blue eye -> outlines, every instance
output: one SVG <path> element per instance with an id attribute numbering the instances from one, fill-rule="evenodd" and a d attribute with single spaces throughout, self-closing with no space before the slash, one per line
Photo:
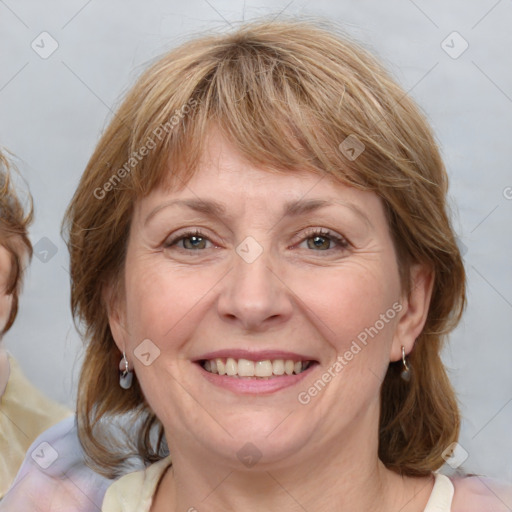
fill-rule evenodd
<path id="1" fill-rule="evenodd" d="M 206 241 L 210 241 L 198 230 L 193 231 L 189 231 L 181 234 L 178 237 L 165 242 L 164 244 L 164 248 L 168 248 L 177 244 L 183 241 L 183 245 L 180 249 L 193 250 L 200 250 L 208 247 L 205 247 Z"/>
<path id="2" fill-rule="evenodd" d="M 315 228 L 304 236 L 301 243 L 307 242 L 307 248 L 319 252 L 329 251 L 336 248 L 342 250 L 349 247 L 348 241 L 344 238 L 328 230 Z M 181 234 L 169 240 L 164 243 L 164 248 L 167 249 L 171 247 L 176 246 L 180 249 L 188 251 L 199 251 L 210 248 L 206 245 L 211 242 L 200 230 L 192 230 Z"/>
<path id="3" fill-rule="evenodd" d="M 320 250 L 320 252 L 329 250 L 333 248 L 332 246 L 333 242 L 341 249 L 348 248 L 349 244 L 347 240 L 344 238 L 331 232 L 332 231 L 321 229 L 316 229 L 311 232 L 307 233 L 307 236 L 302 240 L 307 242 L 307 246 L 311 249 Z"/>

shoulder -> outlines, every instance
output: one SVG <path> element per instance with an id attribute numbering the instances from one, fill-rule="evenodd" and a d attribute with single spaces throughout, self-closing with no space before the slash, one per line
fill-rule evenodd
<path id="1" fill-rule="evenodd" d="M 490 478 L 482 476 L 468 476 L 464 477 L 451 477 L 454 488 L 454 492 L 452 504 L 452 512 L 510 512 L 512 509 L 512 483 L 497 479 Z"/>
<path id="2" fill-rule="evenodd" d="M 102 507 L 102 512 L 144 512 L 149 511 L 156 488 L 160 480 L 171 463 L 170 456 L 155 463 L 143 470 L 132 472 L 123 476 L 110 485 L 105 494 Z"/>

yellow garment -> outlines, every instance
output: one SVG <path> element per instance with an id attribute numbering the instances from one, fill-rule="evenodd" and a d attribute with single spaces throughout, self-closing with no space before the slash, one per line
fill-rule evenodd
<path id="1" fill-rule="evenodd" d="M 41 433 L 66 417 L 74 413 L 71 410 L 49 399 L 31 384 L 22 372 L 18 364 L 9 353 L 10 375 L 4 394 L 0 399 L 0 499 L 4 496 L 15 477 L 24 459 L 26 453 L 31 444 Z"/>
<path id="2" fill-rule="evenodd" d="M 171 457 L 169 456 L 142 470 L 126 474 L 110 485 L 105 495 L 102 506 L 102 512 L 147 512 L 150 510 L 155 492 L 158 485 L 171 463 Z"/>

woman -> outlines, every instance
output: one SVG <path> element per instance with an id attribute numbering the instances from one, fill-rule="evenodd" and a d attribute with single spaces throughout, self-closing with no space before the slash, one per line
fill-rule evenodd
<path id="1" fill-rule="evenodd" d="M 451 479 L 436 472 L 451 455 L 461 426 L 457 403 L 439 355 L 445 337 L 458 323 L 465 305 L 465 273 L 446 209 L 447 176 L 431 131 L 412 101 L 367 52 L 333 32 L 307 22 L 262 22 L 250 23 L 229 34 L 198 38 L 175 49 L 153 65 L 130 91 L 97 146 L 67 212 L 74 315 L 83 323 L 88 346 L 80 380 L 77 415 L 81 442 L 92 464 L 107 477 L 119 476 L 130 455 L 139 455 L 149 467 L 122 477 L 107 490 L 103 511 L 235 510 L 369 510 L 435 511 L 501 509 L 510 489 L 488 490 L 486 481 L 472 478 Z M 108 433 L 111 423 L 119 418 L 134 418 L 132 427 L 123 438 Z"/>

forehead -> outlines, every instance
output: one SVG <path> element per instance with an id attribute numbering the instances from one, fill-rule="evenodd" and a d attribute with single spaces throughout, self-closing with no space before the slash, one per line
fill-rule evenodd
<path id="1" fill-rule="evenodd" d="M 381 201 L 375 193 L 358 189 L 345 183 L 326 172 L 302 169 L 286 170 L 258 166 L 251 163 L 224 137 L 218 133 L 212 133 L 205 142 L 203 151 L 193 175 L 186 182 L 182 181 L 179 187 L 164 185 L 156 188 L 139 202 L 138 209 L 141 214 L 146 214 L 157 205 L 183 199 L 197 204 L 204 199 L 219 206 L 221 211 L 212 212 L 219 214 L 232 210 L 249 207 L 271 211 L 278 205 L 286 205 L 290 213 L 300 213 L 301 205 L 304 213 L 308 209 L 303 207 L 307 202 L 311 210 L 315 202 L 327 201 L 345 206 L 352 205 L 361 210 L 375 209 L 382 210 Z M 172 165 L 169 165 L 167 171 L 171 177 Z"/>

